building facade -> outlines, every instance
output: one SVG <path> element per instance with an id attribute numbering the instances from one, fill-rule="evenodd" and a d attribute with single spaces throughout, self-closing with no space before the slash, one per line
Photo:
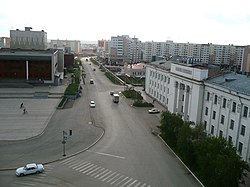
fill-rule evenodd
<path id="1" fill-rule="evenodd" d="M 0 49 L 0 79 L 3 80 L 23 82 L 32 83 L 38 83 L 51 84 L 58 85 L 59 83 L 62 72 L 59 70 L 61 61 L 59 59 L 58 50 L 27 50 L 5 49 Z"/>
<path id="2" fill-rule="evenodd" d="M 10 38 L 8 37 L 0 37 L 0 48 L 10 48 Z"/>
<path id="3" fill-rule="evenodd" d="M 29 27 L 25 27 L 25 31 L 17 29 L 15 30 L 10 30 L 10 48 L 13 49 L 22 49 L 33 50 L 31 49 L 38 50 L 43 50 L 47 49 L 47 34 L 44 30 L 40 31 L 34 31 L 30 30 L 33 28 Z"/>
<path id="4" fill-rule="evenodd" d="M 49 48 L 58 49 L 62 49 L 66 50 L 67 48 L 68 52 L 68 53 L 72 53 L 70 52 L 76 53 L 78 54 L 82 52 L 81 49 L 81 45 L 79 40 L 61 40 L 57 39 L 59 40 L 51 40 L 49 46 L 51 47 Z"/>
<path id="5" fill-rule="evenodd" d="M 222 137 L 233 143 L 239 154 L 245 161 L 250 162 L 250 78 L 248 75 L 240 74 L 233 72 L 223 73 L 213 66 L 201 66 L 197 64 L 185 64 L 173 62 L 161 62 L 157 63 L 152 63 L 146 66 L 145 92 L 155 100 L 156 100 L 166 107 L 171 113 L 178 114 L 186 121 L 190 121 L 204 124 L 204 128 L 207 134 L 218 137 Z"/>
<path id="6" fill-rule="evenodd" d="M 206 132 L 213 136 L 222 137 L 233 143 L 241 157 L 248 162 L 250 162 L 250 86 L 250 78 L 245 75 L 238 74 L 232 73 L 226 73 L 226 74 L 211 78 L 205 81 L 204 82 L 205 88 L 204 93 L 203 110 L 202 121 L 204 125 Z"/>

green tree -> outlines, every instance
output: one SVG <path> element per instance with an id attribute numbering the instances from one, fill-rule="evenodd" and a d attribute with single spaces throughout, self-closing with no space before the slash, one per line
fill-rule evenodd
<path id="1" fill-rule="evenodd" d="M 227 186 L 234 187 L 238 187 L 240 182 L 244 182 L 243 180 L 244 172 L 249 170 L 248 164 L 242 160 L 240 156 L 236 153 L 236 149 L 232 146 L 233 145 L 222 138 L 208 137 L 200 141 L 196 141 L 194 144 L 195 150 L 195 155 L 197 163 L 197 174 L 200 179 L 206 187 L 229 187 Z"/>
<path id="2" fill-rule="evenodd" d="M 179 129 L 177 137 L 177 150 L 179 155 L 184 162 L 185 163 L 190 167 L 195 165 L 195 158 L 193 145 L 192 140 L 192 131 L 194 131 L 194 129 L 190 128 L 190 122 L 184 122 L 182 126 Z"/>
<path id="3" fill-rule="evenodd" d="M 168 112 L 163 112 L 161 115 L 161 124 L 159 127 L 161 134 L 162 138 L 171 146 L 173 147 L 171 148 L 176 148 L 178 132 L 179 128 L 183 125 L 183 121 L 180 116 L 173 114 L 167 111 Z"/>

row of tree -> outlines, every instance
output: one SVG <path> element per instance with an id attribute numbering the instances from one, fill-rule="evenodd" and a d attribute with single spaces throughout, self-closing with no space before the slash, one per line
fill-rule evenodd
<path id="1" fill-rule="evenodd" d="M 204 130 L 202 124 L 196 125 L 190 122 L 184 122 L 179 115 L 172 114 L 169 112 L 163 112 L 161 116 L 161 124 L 159 127 L 161 136 L 182 160 L 192 171 L 206 187 L 229 187 L 237 187 L 241 184 L 244 184 L 244 178 L 249 170 L 249 167 L 247 163 L 241 159 L 232 143 L 223 138 L 219 138 L 207 135 Z"/>

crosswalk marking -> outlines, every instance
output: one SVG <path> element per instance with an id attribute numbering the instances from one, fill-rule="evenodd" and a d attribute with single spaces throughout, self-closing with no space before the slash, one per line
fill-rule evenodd
<path id="1" fill-rule="evenodd" d="M 72 167 L 72 169 L 75 169 L 87 163 L 88 162 L 84 162 L 76 166 Z"/>
<path id="2" fill-rule="evenodd" d="M 151 186 L 138 180 L 128 176 L 122 175 L 122 174 L 115 171 L 110 170 L 89 162 L 72 157 L 71 158 L 61 161 L 60 163 L 71 168 L 72 169 L 86 175 L 111 185 L 113 186 L 122 187 L 151 187 Z"/>
<path id="3" fill-rule="evenodd" d="M 122 185 L 119 187 L 123 187 L 124 186 L 133 180 L 135 179 L 132 178 L 130 179 Z"/>
<path id="4" fill-rule="evenodd" d="M 91 177 L 96 175 L 104 170 L 105 170 L 105 168 L 101 168 L 100 170 L 90 175 Z"/>
<path id="5" fill-rule="evenodd" d="M 113 172 L 113 173 L 102 180 L 103 181 L 104 181 L 116 174 L 118 172 Z"/>
<path id="6" fill-rule="evenodd" d="M 92 163 L 86 163 L 81 166 L 75 168 L 77 169 L 74 170 L 78 170 L 77 171 L 91 164 Z"/>
<path id="7" fill-rule="evenodd" d="M 82 173 L 84 174 L 95 168 L 99 167 L 95 165 L 92 167 L 91 167 L 83 172 Z"/>
<path id="8" fill-rule="evenodd" d="M 119 185 L 121 183 L 129 178 L 130 177 L 125 177 L 124 179 L 115 184 L 115 186 Z"/>
<path id="9" fill-rule="evenodd" d="M 108 171 L 110 170 L 106 169 L 104 171 L 98 174 L 93 178 L 95 178 L 99 177 L 99 176 Z"/>
<path id="10" fill-rule="evenodd" d="M 99 180 L 103 178 L 109 174 L 113 172 L 111 171 L 109 171 L 103 175 L 97 179 L 99 179 Z"/>
<path id="11" fill-rule="evenodd" d="M 109 183 L 110 182 L 117 177 L 121 175 L 119 172 L 118 174 L 117 174 L 113 177 L 107 181 L 105 182 Z"/>
<path id="12" fill-rule="evenodd" d="M 135 180 L 126 187 L 129 187 L 133 185 L 133 184 L 137 182 L 137 180 Z"/>
<path id="13" fill-rule="evenodd" d="M 115 182 L 124 177 L 124 175 L 121 176 L 109 184 L 113 185 Z"/>
<path id="14" fill-rule="evenodd" d="M 79 170 L 79 172 L 81 172 L 93 166 L 95 164 L 91 164 L 90 162 L 90 164 L 82 169 Z"/>

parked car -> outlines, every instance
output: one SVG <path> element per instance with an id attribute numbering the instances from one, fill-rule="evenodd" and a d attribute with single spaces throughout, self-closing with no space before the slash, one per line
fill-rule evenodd
<path id="1" fill-rule="evenodd" d="M 96 71 L 95 67 L 94 69 L 93 67 L 93 71 Z"/>
<path id="2" fill-rule="evenodd" d="M 94 83 L 93 79 L 90 79 L 90 84 L 94 84 Z"/>
<path id="3" fill-rule="evenodd" d="M 147 111 L 150 113 L 160 113 L 160 110 L 156 108 L 153 108 Z"/>
<path id="4" fill-rule="evenodd" d="M 27 166 L 21 167 L 16 169 L 16 176 L 22 176 L 30 174 L 41 173 L 44 171 L 44 166 L 41 164 L 32 163 L 30 164 L 25 165 Z"/>
<path id="5" fill-rule="evenodd" d="M 96 104 L 95 106 L 95 101 L 91 100 L 93 101 L 90 101 L 90 106 L 91 108 L 95 108 Z"/>

